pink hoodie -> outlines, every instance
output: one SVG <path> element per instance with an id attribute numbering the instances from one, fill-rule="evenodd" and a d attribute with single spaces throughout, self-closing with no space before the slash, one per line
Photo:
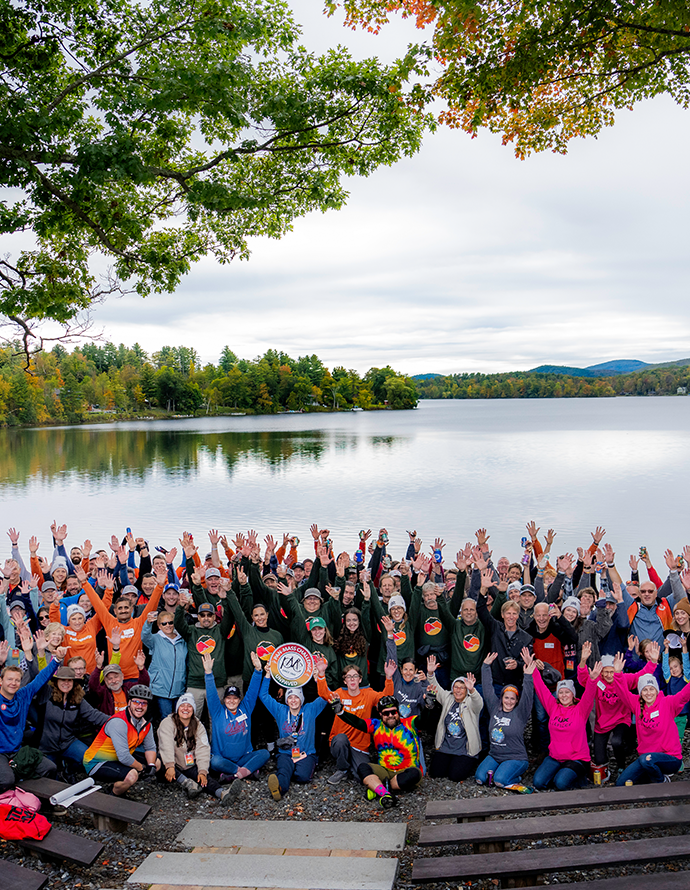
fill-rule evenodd
<path id="1" fill-rule="evenodd" d="M 631 726 L 631 712 L 627 702 L 623 700 L 615 683 L 607 684 L 600 675 L 595 685 L 596 693 L 596 718 L 594 731 L 598 733 L 605 733 L 610 731 L 618 725 L 622 724 Z M 638 678 L 644 674 L 653 673 L 657 666 L 655 663 L 648 663 L 643 669 L 636 673 L 620 674 L 629 689 L 636 688 Z M 577 670 L 577 680 L 583 687 L 589 677 L 589 670 L 580 663 Z"/>
<path id="2" fill-rule="evenodd" d="M 549 753 L 552 758 L 560 762 L 571 760 L 590 761 L 590 752 L 586 734 L 586 723 L 594 702 L 596 686 L 588 676 L 583 695 L 579 702 L 567 707 L 560 704 L 552 695 L 544 683 L 539 671 L 535 669 L 533 676 L 535 691 L 549 716 L 549 726 L 550 738 Z"/>
<path id="3" fill-rule="evenodd" d="M 640 698 L 628 689 L 622 674 L 617 673 L 615 679 L 622 697 L 636 716 L 636 728 L 639 754 L 662 753 L 681 759 L 682 751 L 678 729 L 674 721 L 675 718 L 690 699 L 690 683 L 686 684 L 685 688 L 674 695 L 666 696 L 660 691 L 652 707 L 645 705 L 640 716 L 641 703 Z"/>

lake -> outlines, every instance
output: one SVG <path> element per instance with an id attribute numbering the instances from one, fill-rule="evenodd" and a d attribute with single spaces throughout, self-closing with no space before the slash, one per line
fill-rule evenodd
<path id="1" fill-rule="evenodd" d="M 690 398 L 674 397 L 560 400 L 422 401 L 416 411 L 210 418 L 0 431 L 0 487 L 5 527 L 14 526 L 21 530 L 20 546 L 26 558 L 30 534 L 38 535 L 42 555 L 49 555 L 51 520 L 69 524 L 68 545 L 88 538 L 101 547 L 112 533 L 122 536 L 127 525 L 156 544 L 173 547 L 183 529 L 193 532 L 203 553 L 208 529 L 214 526 L 229 534 L 250 528 L 277 537 L 285 530 L 300 537 L 302 556 L 311 554 L 309 524 L 330 527 L 336 550 L 356 548 L 358 529 L 388 527 L 393 555 L 401 556 L 407 543 L 406 529 L 416 529 L 427 547 L 438 534 L 447 542 L 446 555 L 453 555 L 483 525 L 489 530 L 495 555 L 519 556 L 525 521 L 533 518 L 543 531 L 552 526 L 558 533 L 554 550 L 558 553 L 591 543 L 590 530 L 602 524 L 621 564 L 644 543 L 662 575 L 662 551 L 669 545 L 676 553 L 689 541 L 687 483 L 690 473 Z"/>

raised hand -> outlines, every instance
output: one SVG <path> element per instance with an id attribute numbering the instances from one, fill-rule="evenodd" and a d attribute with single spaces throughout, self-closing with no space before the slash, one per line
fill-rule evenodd
<path id="1" fill-rule="evenodd" d="M 486 528 L 479 528 L 475 533 L 479 547 L 483 547 L 489 539 L 490 537 L 486 532 Z"/>
<path id="2" fill-rule="evenodd" d="M 645 646 L 645 656 L 648 662 L 659 663 L 660 659 L 661 649 L 658 642 L 652 641 Z"/>
<path id="3" fill-rule="evenodd" d="M 484 590 L 488 589 L 494 585 L 493 574 L 491 570 L 486 568 L 481 571 L 481 588 Z"/>
<path id="4" fill-rule="evenodd" d="M 491 665 L 495 661 L 498 656 L 498 652 L 492 652 L 487 654 L 485 658 L 483 663 L 487 665 Z M 523 649 L 524 654 L 525 649 Z"/>
<path id="5" fill-rule="evenodd" d="M 636 636 L 632 634 L 628 636 L 628 649 L 639 653 L 639 640 Z"/>
<path id="6" fill-rule="evenodd" d="M 555 537 L 557 533 L 552 529 L 548 529 L 545 539 L 545 549 L 547 552 L 550 551 L 552 545 Z"/>
<path id="7" fill-rule="evenodd" d="M 465 684 L 468 694 L 470 694 L 474 691 L 476 682 L 475 676 L 471 673 L 467 673 L 465 679 Z"/>
<path id="8" fill-rule="evenodd" d="M 214 660 L 211 655 L 205 653 L 202 657 L 202 663 L 204 670 L 205 674 L 211 674 L 213 668 Z"/>
<path id="9" fill-rule="evenodd" d="M 319 528 L 317 523 L 313 523 L 310 527 L 310 531 L 314 541 L 319 541 Z"/>
<path id="10" fill-rule="evenodd" d="M 590 657 L 592 653 L 592 645 L 591 641 L 584 641 L 582 645 L 581 658 L 583 662 L 587 661 Z"/>
<path id="11" fill-rule="evenodd" d="M 598 547 L 606 533 L 606 530 L 602 527 L 597 526 L 594 532 L 591 532 L 591 534 L 593 541 Z"/>
<path id="12" fill-rule="evenodd" d="M 241 568 L 237 568 L 237 579 L 240 586 L 245 586 L 248 580 L 246 572 Z"/>
<path id="13" fill-rule="evenodd" d="M 274 539 L 271 535 L 267 535 L 264 540 L 265 540 L 266 550 L 266 555 L 269 556 L 275 553 L 276 543 Z"/>
<path id="14" fill-rule="evenodd" d="M 396 660 L 390 659 L 385 662 L 384 668 L 384 672 L 386 679 L 392 679 L 398 667 Z"/>
<path id="15" fill-rule="evenodd" d="M 114 650 L 120 649 L 121 637 L 121 632 L 120 627 L 116 625 L 112 627 L 111 634 L 107 638 L 111 644 Z"/>
<path id="16" fill-rule="evenodd" d="M 218 543 L 220 539 L 220 535 L 219 530 L 215 529 L 209 529 L 208 536 L 212 547 L 217 547 Z"/>
<path id="17" fill-rule="evenodd" d="M 674 555 L 672 550 L 668 549 L 664 553 L 664 559 L 669 570 L 670 571 L 677 571 L 678 567 L 676 558 Z"/>
<path id="18" fill-rule="evenodd" d="M 140 672 L 143 670 L 145 665 L 145 654 L 142 649 L 138 650 L 133 659 L 135 664 Z"/>
<path id="19" fill-rule="evenodd" d="M 614 662 L 613 667 L 615 673 L 620 673 L 624 671 L 625 663 L 625 659 L 623 653 L 619 652 L 614 656 Z"/>
<path id="20" fill-rule="evenodd" d="M 394 634 L 394 624 L 392 619 L 388 616 L 383 615 L 381 619 L 381 623 L 384 628 L 387 632 L 390 635 Z"/>
<path id="21" fill-rule="evenodd" d="M 592 681 L 597 680 L 601 673 L 603 668 L 601 661 L 597 661 L 592 669 L 589 670 L 589 674 Z"/>
<path id="22" fill-rule="evenodd" d="M 434 674 L 437 669 L 438 665 L 437 659 L 435 655 L 429 655 L 427 658 L 427 674 Z"/>
<path id="23" fill-rule="evenodd" d="M 14 528 L 10 528 L 7 533 L 10 539 L 12 546 L 17 546 L 19 538 L 20 533 Z"/>
<path id="24" fill-rule="evenodd" d="M 632 572 L 637 572 L 638 570 L 639 561 L 634 554 L 630 554 L 629 565 Z"/>
<path id="25" fill-rule="evenodd" d="M 255 670 L 260 671 L 262 670 L 262 665 L 261 661 L 256 652 L 252 650 L 250 653 L 250 657 Z"/>
<path id="26" fill-rule="evenodd" d="M 68 651 L 67 647 L 61 646 L 55 649 L 54 653 L 54 657 L 59 661 L 63 661 L 66 656 Z"/>
<path id="27" fill-rule="evenodd" d="M 536 541 L 540 528 L 535 526 L 537 524 L 533 521 L 529 521 L 526 525 L 526 529 L 530 538 L 532 542 Z"/>
<path id="28" fill-rule="evenodd" d="M 464 553 L 461 549 L 456 555 L 455 565 L 459 572 L 466 571 L 467 567 L 467 563 L 465 559 Z"/>
<path id="29" fill-rule="evenodd" d="M 43 630 L 39 630 L 34 636 L 34 640 L 36 644 L 37 651 L 39 654 L 44 652 L 47 648 L 47 641 Z"/>

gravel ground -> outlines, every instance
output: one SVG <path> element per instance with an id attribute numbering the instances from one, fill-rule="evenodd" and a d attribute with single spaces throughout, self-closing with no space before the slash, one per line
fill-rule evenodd
<path id="1" fill-rule="evenodd" d="M 271 760 L 257 781 L 247 781 L 241 795 L 230 808 L 220 807 L 216 800 L 205 794 L 190 802 L 179 786 L 169 787 L 154 783 L 133 789 L 130 798 L 151 804 L 152 810 L 143 825 L 129 827 L 126 833 L 113 835 L 99 832 L 93 825 L 90 816 L 75 809 L 52 819 L 54 825 L 101 842 L 105 850 L 91 869 L 52 864 L 26 854 L 9 841 L 0 841 L 2 858 L 50 874 L 49 890 L 125 888 L 128 878 L 151 851 L 185 851 L 175 838 L 191 818 L 223 819 L 382 822 L 404 822 L 408 824 L 407 847 L 399 857 L 400 869 L 396 890 L 411 890 L 410 876 L 414 858 L 439 855 L 439 849 L 417 847 L 417 842 L 427 800 L 502 795 L 508 793 L 479 787 L 471 780 L 458 784 L 443 779 L 425 779 L 421 791 L 399 797 L 399 808 L 385 812 L 377 805 L 366 800 L 361 786 L 348 780 L 334 787 L 326 783 L 334 768 L 332 762 L 325 763 L 309 786 L 293 786 L 283 801 L 274 802 L 265 783 L 271 767 Z M 672 831 L 652 829 L 646 832 L 610 833 L 574 839 L 574 843 L 599 842 L 683 833 L 683 827 Z M 690 860 L 667 866 L 656 865 L 645 868 L 617 869 L 614 874 L 643 873 L 655 871 L 688 869 L 688 884 L 690 888 Z M 538 846 L 571 845 L 573 838 L 516 844 L 516 849 Z M 552 875 L 552 884 L 584 879 L 582 873 Z M 496 882 L 484 881 L 460 885 L 475 890 L 495 890 Z M 472 852 L 468 847 L 447 847 L 442 852 L 449 855 Z M 589 879 L 613 876 L 614 871 L 587 872 Z M 440 890 L 459 885 L 443 884 L 428 885 L 429 890 Z M 528 784 L 532 774 L 531 769 L 527 776 Z"/>

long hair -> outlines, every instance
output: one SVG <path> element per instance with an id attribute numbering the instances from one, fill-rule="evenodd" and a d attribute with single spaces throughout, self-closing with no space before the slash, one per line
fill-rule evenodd
<path id="1" fill-rule="evenodd" d="M 194 751 L 196 744 L 196 737 L 198 725 L 198 720 L 196 715 L 192 715 L 188 726 L 184 725 L 177 712 L 171 715 L 175 728 L 175 737 L 174 739 L 176 747 L 181 747 L 186 744 L 186 748 L 188 752 Z"/>
<path id="2" fill-rule="evenodd" d="M 351 607 L 344 612 L 342 629 L 338 638 L 334 644 L 334 649 L 338 654 L 343 655 L 354 651 L 359 656 L 364 656 L 368 653 L 369 644 L 363 631 L 362 626 L 361 614 L 360 610 L 355 607 Z M 359 626 L 354 632 L 349 630 L 346 626 L 345 619 L 348 614 L 352 614 L 356 615 L 359 621 Z"/>
<path id="3" fill-rule="evenodd" d="M 78 707 L 85 695 L 85 689 L 77 680 L 73 680 L 73 688 L 67 695 L 67 705 L 70 706 Z M 58 682 L 51 677 L 50 684 L 52 690 L 51 695 L 51 701 L 57 704 L 62 704 L 63 700 L 63 694 L 58 687 Z"/>

